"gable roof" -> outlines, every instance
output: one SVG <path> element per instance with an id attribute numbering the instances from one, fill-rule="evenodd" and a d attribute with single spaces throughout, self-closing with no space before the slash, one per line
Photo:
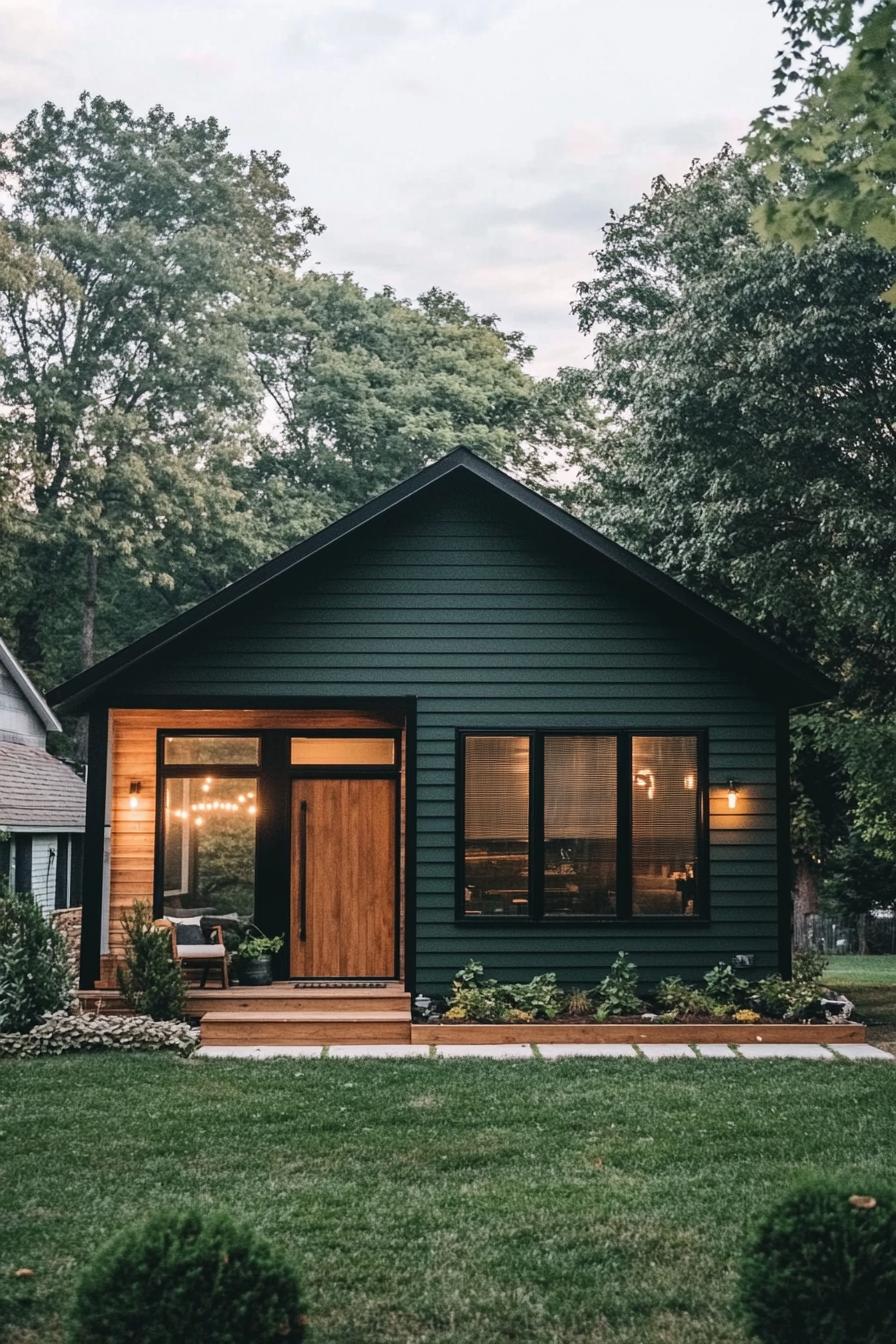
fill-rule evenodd
<path id="1" fill-rule="evenodd" d="M 48 700 L 63 712 L 79 711 L 100 698 L 98 693 L 106 683 L 244 598 L 348 538 L 397 507 L 457 474 L 467 473 L 546 521 L 592 556 L 607 561 L 703 625 L 734 650 L 747 657 L 753 670 L 776 687 L 775 698 L 785 705 L 807 704 L 830 698 L 837 690 L 836 684 L 810 664 L 798 658 L 705 599 L 468 450 L 459 448 L 317 533 L 284 552 L 173 619 L 50 691 Z"/>
<path id="2" fill-rule="evenodd" d="M 21 694 L 25 701 L 43 723 L 47 731 L 61 731 L 61 724 L 13 654 L 6 643 L 0 637 L 0 662 Z"/>
<path id="3" fill-rule="evenodd" d="M 86 788 L 81 778 L 67 764 L 38 747 L 0 740 L 0 829 L 25 832 L 52 831 L 84 831 Z"/>

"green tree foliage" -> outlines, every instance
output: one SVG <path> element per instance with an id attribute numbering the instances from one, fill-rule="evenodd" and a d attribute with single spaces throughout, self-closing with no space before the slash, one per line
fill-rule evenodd
<path id="1" fill-rule="evenodd" d="M 63 643 L 67 669 L 94 659 L 96 608 L 108 592 L 129 580 L 164 593 L 175 582 L 172 571 L 196 562 L 215 575 L 208 539 L 228 537 L 248 559 L 255 550 L 233 473 L 250 455 L 260 395 L 247 356 L 240 304 L 278 269 L 292 275 L 307 253 L 307 238 L 319 227 L 311 213 L 295 208 L 285 182 L 286 168 L 277 154 L 234 155 L 226 131 L 212 119 L 179 121 L 159 107 L 138 118 L 123 104 L 83 95 L 71 116 L 51 103 L 31 113 L 2 140 L 0 155 L 0 388 L 0 492 L 3 524 L 19 542 L 13 553 L 20 583 L 7 573 L 7 597 L 17 628 L 16 644 L 29 662 L 43 661 L 57 634 L 58 602 L 78 605 L 77 652 Z"/>
<path id="2" fill-rule="evenodd" d="M 581 458 L 583 484 L 577 502 L 598 526 L 760 629 L 820 663 L 844 684 L 842 703 L 816 712 L 798 725 L 799 843 L 807 855 L 841 839 L 853 824 L 871 842 L 896 856 L 891 816 L 896 792 L 896 756 L 890 748 L 896 728 L 896 512 L 896 313 L 879 299 L 891 262 L 877 244 L 848 235 L 825 238 L 797 253 L 785 244 L 763 245 L 750 227 L 751 213 L 778 190 L 742 158 L 727 150 L 708 165 L 695 165 L 679 186 L 658 178 L 647 197 L 607 225 L 592 280 L 580 285 L 576 309 L 583 329 L 594 334 L 596 390 L 605 421 L 597 452 Z"/>
<path id="3" fill-rule="evenodd" d="M 761 164 L 770 180 L 783 183 L 785 190 L 756 204 L 753 219 L 762 236 L 804 246 L 836 229 L 872 239 L 888 249 L 896 245 L 896 2 L 879 0 L 869 5 L 850 0 L 771 0 L 772 8 L 784 21 L 785 44 L 778 55 L 773 77 L 775 98 L 786 99 L 762 110 L 752 128 L 748 142 L 750 154 Z M 886 296 L 896 303 L 895 284 Z"/>
<path id="4" fill-rule="evenodd" d="M 257 318 L 252 335 L 254 367 L 278 414 L 278 433 L 270 448 L 263 488 L 299 500 L 310 523 L 329 522 L 458 446 L 465 446 L 531 482 L 546 483 L 550 467 L 589 436 L 591 421 L 588 378 L 572 370 L 539 382 L 524 370 L 533 353 L 519 332 L 502 331 L 495 316 L 477 316 L 455 295 L 433 288 L 413 303 L 399 298 L 389 289 L 369 294 L 350 277 L 311 272 L 278 290 Z"/>
<path id="5" fill-rule="evenodd" d="M 60 934 L 46 919 L 30 894 L 10 891 L 5 879 L 0 878 L 0 1033 L 26 1033 L 46 1014 L 65 1009 L 71 996 L 71 987 L 65 943 Z"/>
<path id="6" fill-rule="evenodd" d="M 305 1322 L 296 1272 L 288 1260 L 249 1228 L 239 1226 L 224 1214 L 190 1210 L 159 1213 L 144 1223 L 124 1230 L 100 1248 L 81 1276 L 75 1298 L 71 1336 L 73 1344 L 159 1344 L 180 1338 L 199 1344 L 296 1343 L 304 1337 Z"/>

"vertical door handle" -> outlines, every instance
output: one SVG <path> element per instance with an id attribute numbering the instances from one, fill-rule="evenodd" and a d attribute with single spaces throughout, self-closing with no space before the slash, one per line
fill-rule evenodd
<path id="1" fill-rule="evenodd" d="M 308 807 L 307 801 L 303 800 L 300 805 L 299 829 L 300 833 L 299 878 L 299 940 L 305 943 L 307 931 L 307 820 Z"/>

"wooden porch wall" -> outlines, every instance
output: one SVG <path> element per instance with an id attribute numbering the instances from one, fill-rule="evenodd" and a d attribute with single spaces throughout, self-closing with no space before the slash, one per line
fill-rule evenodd
<path id="1" fill-rule="evenodd" d="M 123 955 L 122 915 L 141 899 L 152 906 L 156 815 L 156 735 L 160 728 L 194 728 L 200 731 L 224 729 L 380 728 L 399 727 L 398 722 L 383 715 L 364 711 L 328 710 L 218 710 L 118 709 L 110 711 L 110 748 L 112 763 L 108 956 L 103 961 L 102 982 L 114 983 L 112 964 Z M 130 807 L 130 781 L 141 780 L 138 808 Z"/>

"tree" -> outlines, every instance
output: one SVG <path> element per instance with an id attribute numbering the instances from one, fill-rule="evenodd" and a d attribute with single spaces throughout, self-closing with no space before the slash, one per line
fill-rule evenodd
<path id="1" fill-rule="evenodd" d="M 346 512 L 461 444 L 531 481 L 545 484 L 552 466 L 591 434 L 589 382 L 585 375 L 568 370 L 554 379 L 537 380 L 524 370 L 533 353 L 519 332 L 502 331 L 495 316 L 477 316 L 456 295 L 434 288 L 412 303 L 398 298 L 390 288 L 370 295 L 351 277 L 310 272 L 265 297 L 252 332 L 252 365 L 277 411 L 278 424 L 268 457 L 265 485 L 297 497 L 309 521 L 325 522 Z"/>
<path id="2" fill-rule="evenodd" d="M 784 101 L 761 110 L 748 139 L 749 152 L 772 181 L 783 183 L 787 190 L 767 197 L 755 207 L 753 219 L 763 236 L 803 246 L 838 229 L 873 240 L 889 250 L 896 245 L 896 0 L 879 0 L 869 5 L 853 0 L 771 0 L 773 10 L 784 19 L 785 44 L 778 54 L 773 79 L 776 98 L 795 93 L 794 104 Z M 896 303 L 896 285 L 890 285 L 886 297 Z"/>
<path id="3" fill-rule="evenodd" d="M 762 244 L 750 227 L 751 215 L 777 188 L 740 157 L 727 150 L 707 165 L 695 165 L 680 186 L 658 179 L 649 195 L 606 227 L 593 278 L 579 286 L 576 308 L 582 328 L 594 334 L 596 391 L 606 422 L 596 453 L 583 456 L 579 505 L 612 535 L 794 650 L 817 660 L 844 684 L 840 704 L 813 713 L 797 724 L 797 838 L 805 888 L 814 901 L 815 857 L 855 829 L 883 855 L 896 855 L 886 811 L 896 797 L 896 753 L 862 750 L 862 741 L 893 742 L 896 707 L 896 367 L 896 313 L 879 298 L 892 261 L 878 244 L 849 235 L 826 237 L 797 253 L 785 244 Z"/>
<path id="4" fill-rule="evenodd" d="M 212 119 L 178 121 L 158 106 L 139 118 L 124 104 L 83 95 L 71 116 L 50 103 L 28 115 L 0 144 L 0 376 L 0 518 L 15 556 L 17 576 L 4 578 L 19 650 L 31 666 L 46 664 L 47 623 L 63 603 L 80 607 L 78 666 L 94 661 L 97 616 L 107 578 L 120 586 L 126 577 L 160 594 L 172 585 L 172 565 L 189 561 L 209 536 L 231 537 L 244 553 L 252 525 L 233 480 L 251 458 L 260 394 L 248 358 L 240 305 L 279 272 L 292 277 L 307 254 L 307 239 L 320 227 L 310 211 L 296 209 L 286 185 L 286 168 L 277 154 L 236 155 L 228 148 L 228 133 Z M 263 543 L 249 536 L 249 553 Z"/>

